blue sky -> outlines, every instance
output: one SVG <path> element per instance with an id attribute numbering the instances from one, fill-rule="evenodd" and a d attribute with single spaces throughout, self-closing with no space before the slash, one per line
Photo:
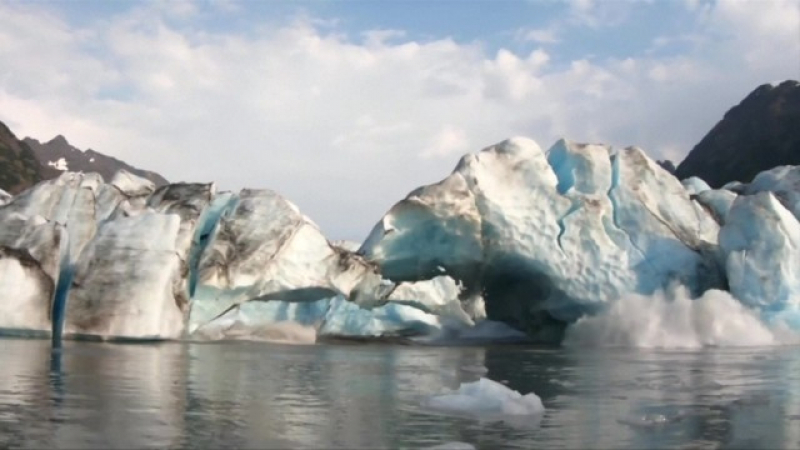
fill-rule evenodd
<path id="1" fill-rule="evenodd" d="M 398 1 L 312 1 L 300 2 L 215 0 L 195 1 L 0 1 L 0 117 L 17 135 L 47 140 L 60 133 L 81 149 L 91 148 L 159 172 L 174 181 L 217 181 L 220 189 L 269 188 L 283 193 L 319 224 L 330 237 L 360 240 L 393 203 L 418 186 L 446 177 L 460 156 L 514 135 L 530 136 L 546 149 L 561 137 L 621 146 L 638 145 L 654 157 L 679 160 L 728 110 L 759 84 L 800 77 L 800 0 L 740 0 Z"/>

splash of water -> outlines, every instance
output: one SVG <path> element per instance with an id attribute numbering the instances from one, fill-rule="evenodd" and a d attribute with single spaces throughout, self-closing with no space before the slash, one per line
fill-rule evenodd
<path id="1" fill-rule="evenodd" d="M 649 296 L 632 294 L 619 299 L 604 312 L 596 316 L 582 318 L 568 328 L 564 342 L 564 346 L 617 346 L 651 348 L 699 348 L 707 346 L 762 346 L 792 344 L 799 343 L 798 335 L 787 328 L 779 325 L 769 326 L 761 320 L 757 311 L 746 307 L 727 292 L 718 290 L 709 290 L 700 297 L 693 300 L 685 287 L 679 286 L 665 291 L 661 291 Z"/>

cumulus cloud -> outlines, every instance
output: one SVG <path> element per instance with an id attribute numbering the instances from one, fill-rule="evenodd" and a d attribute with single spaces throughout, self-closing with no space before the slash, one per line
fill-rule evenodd
<path id="1" fill-rule="evenodd" d="M 93 148 L 163 174 L 173 181 L 217 181 L 222 189 L 260 186 L 277 190 L 295 202 L 333 238 L 361 239 L 389 206 L 418 185 L 440 180 L 452 169 L 461 153 L 476 150 L 513 135 L 530 135 L 546 148 L 559 137 L 641 146 L 657 157 L 683 155 L 729 108 L 760 83 L 797 76 L 800 71 L 799 17 L 797 1 L 737 2 L 722 0 L 715 3 L 689 2 L 697 44 L 684 54 L 660 57 L 650 54 L 613 58 L 587 57 L 556 63 L 552 48 L 493 48 L 479 41 L 463 42 L 445 37 L 416 40 L 402 30 L 363 30 L 349 34 L 334 21 L 302 16 L 279 24 L 267 23 L 243 29 L 194 27 L 195 21 L 210 14 L 202 4 L 171 2 L 145 4 L 93 23 L 75 24 L 39 3 L 0 3 L 0 118 L 19 135 L 47 139 L 60 133 L 80 148 Z M 603 4 L 628 2 L 577 2 L 565 12 L 564 26 L 593 26 L 604 18 Z M 248 11 L 234 2 L 210 2 L 213 13 L 245 17 Z M 570 45 L 566 33 L 538 38 L 563 39 L 557 48 Z"/>

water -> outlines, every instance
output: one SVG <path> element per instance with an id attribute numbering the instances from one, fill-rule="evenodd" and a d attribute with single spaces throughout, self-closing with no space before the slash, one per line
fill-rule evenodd
<path id="1" fill-rule="evenodd" d="M 48 340 L 0 339 L 0 448 L 416 448 L 458 441 L 480 448 L 800 448 L 800 348 L 783 346 L 675 351 L 506 347 L 419 347 L 392 345 L 290 345 L 242 342 L 136 344 L 66 342 L 61 352 L 51 353 Z M 427 396 L 483 376 L 501 382 L 522 393 L 537 392 L 547 409 L 541 420 L 491 421 L 432 413 L 421 406 Z"/>

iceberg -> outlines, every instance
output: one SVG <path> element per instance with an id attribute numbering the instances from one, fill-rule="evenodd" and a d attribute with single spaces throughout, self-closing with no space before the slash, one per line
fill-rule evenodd
<path id="1" fill-rule="evenodd" d="M 442 274 L 441 269 L 464 285 L 465 295 L 482 292 L 488 319 L 503 321 L 542 340 L 559 341 L 565 324 L 601 310 L 625 293 L 651 294 L 676 282 L 688 286 L 693 294 L 724 285 L 724 276 L 717 264 L 716 248 L 719 225 L 705 208 L 693 200 L 680 182 L 637 148 L 628 148 L 617 152 L 606 146 L 578 144 L 562 139 L 545 153 L 532 139 L 513 138 L 463 158 L 451 175 L 439 183 L 416 189 L 394 207 L 377 223 L 359 252 L 380 266 L 382 274 L 393 281 L 420 281 Z"/>
<path id="2" fill-rule="evenodd" d="M 528 138 L 512 138 L 462 157 L 451 174 L 439 182 L 417 188 L 390 208 L 361 243 L 328 240 L 317 225 L 291 202 L 268 188 L 217 193 L 214 183 L 174 183 L 158 188 L 150 181 L 121 170 L 107 183 L 98 174 L 66 172 L 13 197 L 0 194 L 0 292 L 7 300 L 0 308 L 0 329 L 39 333 L 51 330 L 55 343 L 62 334 L 110 339 L 263 339 L 311 343 L 322 337 L 401 337 L 423 344 L 531 341 L 588 345 L 593 338 L 636 346 L 705 345 L 739 345 L 729 334 L 761 324 L 756 342 L 781 342 L 770 327 L 776 323 L 800 330 L 800 261 L 794 251 L 800 244 L 800 167 L 782 166 L 760 173 L 750 184 L 732 183 L 714 190 L 697 177 L 680 181 L 636 147 L 622 148 L 560 140 L 546 151 Z M 728 313 L 731 320 L 702 320 Z M 680 299 L 664 298 L 677 287 Z"/>
<path id="3" fill-rule="evenodd" d="M 474 382 L 464 383 L 455 391 L 429 397 L 423 402 L 423 406 L 437 411 L 473 415 L 480 417 L 500 418 L 504 416 L 532 416 L 544 414 L 545 408 L 540 398 L 533 392 L 524 395 L 488 378 L 482 378 Z"/>

